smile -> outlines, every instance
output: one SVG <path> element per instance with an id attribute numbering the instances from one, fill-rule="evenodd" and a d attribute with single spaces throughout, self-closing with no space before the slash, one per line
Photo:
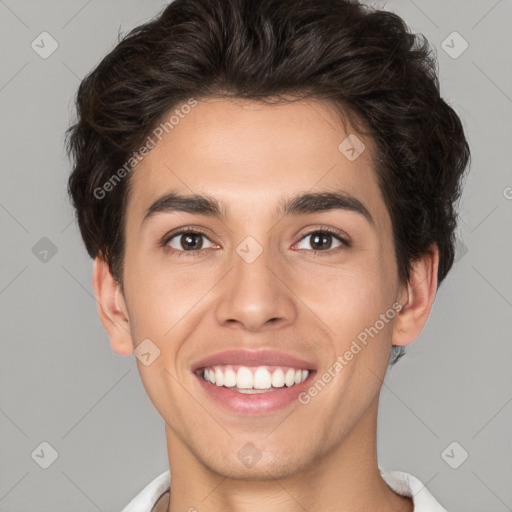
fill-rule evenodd
<path id="1" fill-rule="evenodd" d="M 225 387 L 237 392 L 249 394 L 271 392 L 284 387 L 290 388 L 305 381 L 309 375 L 309 371 L 306 369 L 281 366 L 259 366 L 255 367 L 231 365 L 218 365 L 204 368 L 198 372 L 205 381 L 220 387 Z"/>
<path id="2" fill-rule="evenodd" d="M 266 415 L 294 407 L 302 407 L 297 397 L 308 388 L 317 371 L 317 363 L 313 361 L 281 351 L 271 350 L 250 350 L 232 349 L 210 354 L 190 364 L 190 368 L 195 378 L 195 382 L 198 387 L 198 396 L 202 396 L 209 404 L 237 417 L 248 416 Z"/>

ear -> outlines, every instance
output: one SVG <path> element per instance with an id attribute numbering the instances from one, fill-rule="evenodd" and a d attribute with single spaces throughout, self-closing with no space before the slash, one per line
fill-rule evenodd
<path id="1" fill-rule="evenodd" d="M 112 275 L 108 264 L 101 256 L 97 256 L 94 261 L 93 276 L 93 287 L 96 298 L 98 311 L 101 321 L 109 337 L 113 351 L 122 356 L 132 355 L 134 349 L 130 332 L 129 316 L 124 297 L 120 285 Z"/>
<path id="2" fill-rule="evenodd" d="M 396 317 L 393 326 L 392 345 L 403 346 L 410 344 L 419 336 L 427 321 L 433 305 L 437 289 L 437 279 L 439 259 L 439 251 L 437 245 L 433 244 L 425 254 L 418 260 L 414 262 L 411 269 L 409 281 L 402 288 L 399 299 L 402 308 Z"/>

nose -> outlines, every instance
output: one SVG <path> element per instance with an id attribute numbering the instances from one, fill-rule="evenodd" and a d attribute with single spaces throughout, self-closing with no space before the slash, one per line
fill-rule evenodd
<path id="1" fill-rule="evenodd" d="M 232 269 L 220 291 L 220 296 L 215 313 L 218 323 L 226 327 L 243 329 L 253 332 L 281 328 L 294 322 L 297 314 L 297 306 L 287 275 L 282 266 L 277 263 L 268 250 L 264 250 L 254 261 L 246 260 L 235 252 L 232 258 Z"/>

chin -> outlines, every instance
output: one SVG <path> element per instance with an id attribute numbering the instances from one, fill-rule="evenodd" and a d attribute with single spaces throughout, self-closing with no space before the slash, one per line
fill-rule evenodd
<path id="1" fill-rule="evenodd" d="M 307 455 L 302 453 L 296 458 L 290 456 L 290 452 L 267 453 L 265 454 L 255 450 L 252 446 L 246 446 L 241 449 L 229 454 L 224 453 L 220 454 L 213 454 L 209 451 L 207 459 L 199 458 L 204 466 L 223 477 L 238 480 L 267 481 L 273 479 L 281 479 L 289 477 L 305 469 L 308 464 Z"/>

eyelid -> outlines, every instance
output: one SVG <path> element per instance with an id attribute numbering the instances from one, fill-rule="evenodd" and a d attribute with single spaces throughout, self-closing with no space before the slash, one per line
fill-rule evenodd
<path id="1" fill-rule="evenodd" d="M 212 241 L 208 234 L 203 230 L 199 228 L 191 226 L 183 226 L 172 231 L 164 235 L 161 243 L 163 247 L 180 254 L 184 253 L 190 255 L 198 254 L 202 251 L 212 249 L 211 247 L 188 251 L 173 248 L 168 245 L 171 240 L 177 236 L 189 233 L 194 233 L 203 236 L 219 249 L 220 245 Z M 350 247 L 351 243 L 350 237 L 341 231 L 329 226 L 324 226 L 320 225 L 312 228 L 301 235 L 298 241 L 293 244 L 295 246 L 307 237 L 317 233 L 328 233 L 338 240 L 343 246 Z M 337 250 L 338 248 L 323 250 L 306 250 L 307 252 L 316 253 L 331 253 Z"/>
<path id="2" fill-rule="evenodd" d="M 345 233 L 335 228 L 328 226 L 324 226 L 320 225 L 322 226 L 317 226 L 304 233 L 300 237 L 299 242 L 308 236 L 317 233 L 329 233 L 340 241 L 343 245 L 347 246 L 351 246 L 351 240 L 349 236 Z M 318 252 L 329 252 L 327 251 L 315 251 Z M 314 250 L 309 251 L 314 253 Z"/>
<path id="3" fill-rule="evenodd" d="M 203 236 L 209 240 L 211 244 L 218 246 L 218 244 L 212 241 L 208 234 L 204 231 L 202 229 L 190 226 L 184 226 L 171 231 L 171 232 L 166 233 L 162 239 L 161 244 L 164 247 L 166 247 L 173 251 L 181 253 L 197 253 L 204 249 L 193 251 L 186 251 L 173 248 L 168 245 L 171 240 L 176 237 L 184 234 L 191 233 L 197 234 Z"/>

